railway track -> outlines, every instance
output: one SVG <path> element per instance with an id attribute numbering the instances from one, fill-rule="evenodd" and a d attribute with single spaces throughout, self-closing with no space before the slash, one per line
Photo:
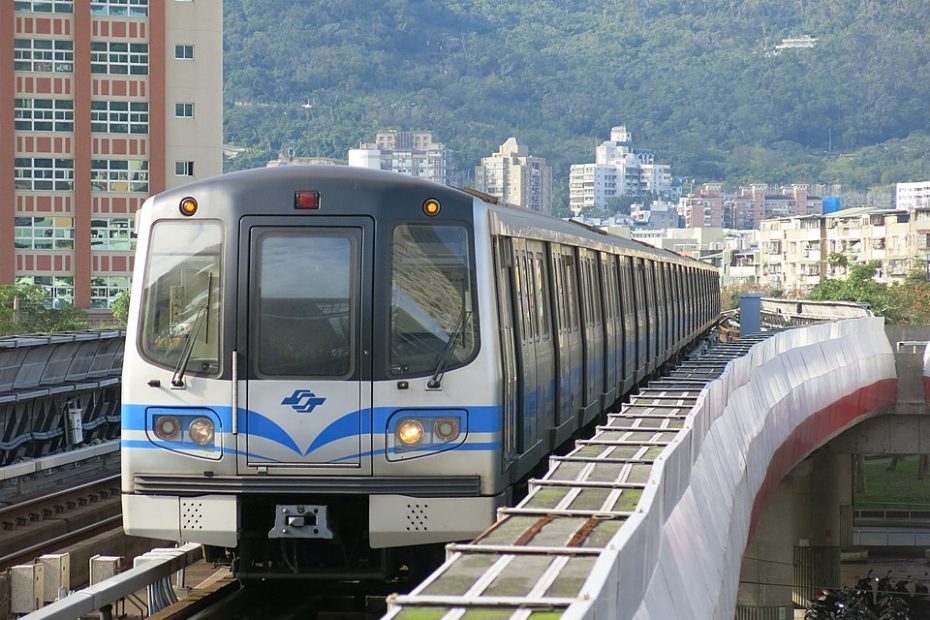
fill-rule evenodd
<path id="1" fill-rule="evenodd" d="M 81 484 L 29 497 L 0 508 L 0 570 L 30 560 L 39 555 L 64 548 L 107 530 L 121 528 L 119 474 L 108 474 L 101 478 Z"/>

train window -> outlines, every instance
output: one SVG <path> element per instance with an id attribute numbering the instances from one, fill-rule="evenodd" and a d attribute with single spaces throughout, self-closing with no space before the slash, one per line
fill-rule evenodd
<path id="1" fill-rule="evenodd" d="M 570 326 L 573 331 L 579 327 L 578 298 L 576 290 L 577 286 L 576 272 L 574 266 L 573 257 L 570 255 L 563 255 L 563 265 L 565 269 L 565 276 L 564 281 L 567 300 L 567 305 L 570 321 Z"/>
<path id="2" fill-rule="evenodd" d="M 534 273 L 532 265 L 532 253 L 521 253 L 521 258 L 523 269 L 527 306 L 528 337 L 534 341 L 538 336 L 538 317 L 536 307 L 536 286 L 534 280 Z"/>
<path id="3" fill-rule="evenodd" d="M 258 236 L 255 257 L 257 304 L 255 333 L 257 337 L 256 370 L 264 376 L 316 376 L 339 377 L 348 375 L 352 370 L 356 335 L 359 261 L 357 238 L 341 231 L 273 230 Z M 302 265 L 298 271 L 292 267 L 296 264 Z"/>
<path id="4" fill-rule="evenodd" d="M 471 279 L 472 267 L 467 230 L 459 226 L 399 225 L 394 229 L 393 242 L 390 365 L 392 374 L 406 376 L 433 372 L 445 354 L 447 369 L 467 363 L 477 351 L 477 325 Z"/>
<path id="5" fill-rule="evenodd" d="M 535 266 L 535 270 L 537 305 L 539 317 L 540 336 L 544 339 L 549 339 L 550 335 L 549 318 L 549 308 L 548 303 L 549 297 L 548 284 L 546 276 L 543 255 L 540 253 L 536 253 Z"/>
<path id="6" fill-rule="evenodd" d="M 145 269 L 140 332 L 141 354 L 156 365 L 176 369 L 186 347 L 191 347 L 186 373 L 197 375 L 216 375 L 220 369 L 220 328 L 222 324 L 222 278 L 223 230 L 220 222 L 201 221 L 197 222 L 159 222 L 153 227 Z"/>
<path id="7" fill-rule="evenodd" d="M 518 252 L 514 250 L 513 270 L 512 273 L 514 290 L 513 295 L 514 301 L 516 305 L 517 323 L 519 340 L 526 341 L 527 322 L 526 315 L 526 301 L 524 293 L 525 287 L 523 280 L 523 269 Z"/>

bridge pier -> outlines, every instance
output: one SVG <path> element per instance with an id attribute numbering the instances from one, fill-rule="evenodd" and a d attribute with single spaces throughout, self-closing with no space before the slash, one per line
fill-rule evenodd
<path id="1" fill-rule="evenodd" d="M 852 541 L 852 460 L 849 454 L 836 454 L 827 447 L 817 451 L 794 468 L 774 492 L 754 525 L 754 531 L 744 553 L 738 593 L 736 618 L 740 620 L 790 620 L 793 616 L 793 606 L 802 606 L 822 588 L 839 586 L 840 564 L 840 548 L 850 546 Z"/>

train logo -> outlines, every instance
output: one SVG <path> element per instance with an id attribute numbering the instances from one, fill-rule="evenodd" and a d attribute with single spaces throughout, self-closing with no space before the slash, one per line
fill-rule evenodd
<path id="1" fill-rule="evenodd" d="M 312 391 L 299 389 L 290 396 L 283 399 L 281 404 L 291 406 L 297 413 L 311 413 L 318 406 L 323 404 L 326 399 L 321 397 L 317 397 Z"/>

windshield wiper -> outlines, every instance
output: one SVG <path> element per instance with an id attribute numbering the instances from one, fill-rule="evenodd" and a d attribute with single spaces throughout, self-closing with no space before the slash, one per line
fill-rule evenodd
<path id="1" fill-rule="evenodd" d="M 455 345 L 459 338 L 463 335 L 468 319 L 471 315 L 470 311 L 463 309 L 439 359 L 435 371 L 426 386 L 431 389 L 438 389 L 441 385 L 442 380 L 448 360 Z"/>
<path id="2" fill-rule="evenodd" d="M 205 303 L 198 312 L 198 314 L 192 327 L 185 336 L 184 345 L 178 363 L 171 380 L 171 385 L 176 388 L 180 388 L 184 387 L 183 377 L 191 357 L 196 337 L 201 327 L 206 321 L 204 320 L 208 312 L 208 307 Z"/>
<path id="3" fill-rule="evenodd" d="M 207 278 L 207 298 L 204 304 L 200 308 L 192 326 L 185 336 L 184 345 L 176 368 L 171 380 L 171 385 L 176 388 L 184 388 L 183 378 L 191 356 L 196 338 L 202 325 L 207 324 L 207 332 L 204 339 L 205 343 L 209 342 L 209 321 L 207 320 L 212 303 L 213 283 L 213 273 L 209 272 Z"/>

